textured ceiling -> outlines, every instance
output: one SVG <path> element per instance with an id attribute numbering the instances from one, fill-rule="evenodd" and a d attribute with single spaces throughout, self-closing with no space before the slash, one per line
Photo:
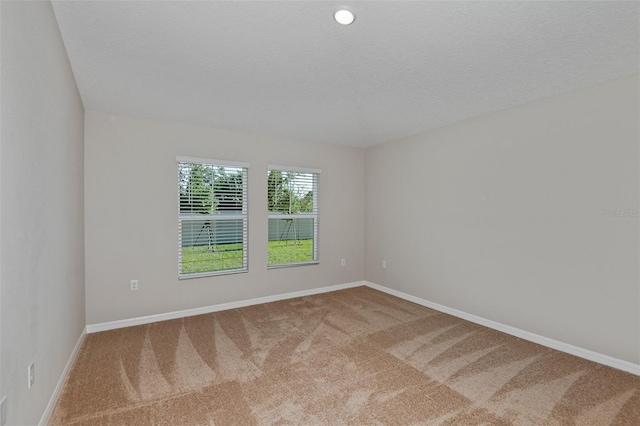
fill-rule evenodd
<path id="1" fill-rule="evenodd" d="M 640 2 L 518 1 L 504 2 L 350 1 L 338 3 L 321 1 L 53 1 L 54 9 L 85 107 L 91 110 L 186 122 L 294 138 L 356 146 L 368 146 L 405 137 L 501 109 L 639 72 L 640 38 Z M 339 26 L 331 17 L 339 4 L 348 5 L 358 16 L 351 26 Z"/>

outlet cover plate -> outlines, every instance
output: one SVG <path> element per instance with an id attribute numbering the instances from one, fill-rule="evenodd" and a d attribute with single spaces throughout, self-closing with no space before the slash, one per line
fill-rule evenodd
<path id="1" fill-rule="evenodd" d="M 0 426 L 4 426 L 6 424 L 7 416 L 7 409 L 6 396 L 4 396 L 0 401 Z"/>
<path id="2" fill-rule="evenodd" d="M 35 362 L 33 362 L 29 365 L 28 370 L 28 388 L 30 389 L 33 385 L 35 381 Z"/>

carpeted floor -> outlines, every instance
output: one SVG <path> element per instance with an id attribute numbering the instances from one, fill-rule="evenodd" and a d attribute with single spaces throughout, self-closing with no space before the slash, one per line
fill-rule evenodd
<path id="1" fill-rule="evenodd" d="M 61 395 L 51 420 L 51 425 L 114 425 L 305 424 L 350 425 L 365 424 L 490 425 L 515 424 L 640 425 L 640 377 L 559 352 L 363 287 L 88 335 Z"/>

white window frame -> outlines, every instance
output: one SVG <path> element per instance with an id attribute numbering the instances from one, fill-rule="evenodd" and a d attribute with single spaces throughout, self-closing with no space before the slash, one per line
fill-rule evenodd
<path id="1" fill-rule="evenodd" d="M 319 219 L 319 182 L 321 173 L 320 169 L 291 166 L 267 164 L 267 177 L 270 171 L 275 170 L 283 172 L 306 173 L 315 175 L 312 188 L 314 212 L 309 213 L 291 214 L 283 214 L 268 212 L 267 228 L 269 219 L 314 219 L 313 234 L 313 259 L 308 261 L 271 264 L 269 262 L 267 252 L 267 269 L 275 269 L 311 265 L 316 265 L 320 263 L 319 254 L 319 228 L 320 224 Z"/>
<path id="2" fill-rule="evenodd" d="M 181 156 L 176 156 L 176 162 L 178 165 L 178 175 L 180 168 L 180 164 L 201 164 L 216 167 L 226 167 L 241 168 L 243 177 L 243 191 L 242 212 L 237 214 L 227 214 L 223 215 L 213 214 L 206 215 L 202 214 L 182 214 L 180 211 L 180 188 L 178 188 L 178 199 L 177 203 L 178 213 L 178 279 L 182 280 L 213 276 L 243 273 L 248 272 L 248 177 L 249 163 L 233 161 Z M 182 273 L 182 224 L 183 220 L 192 220 L 194 219 L 213 221 L 230 220 L 243 220 L 243 230 L 242 234 L 243 242 L 242 267 L 231 269 L 191 273 Z"/>

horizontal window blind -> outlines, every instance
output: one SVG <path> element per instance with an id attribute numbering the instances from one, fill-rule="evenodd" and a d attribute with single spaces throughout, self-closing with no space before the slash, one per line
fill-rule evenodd
<path id="1" fill-rule="evenodd" d="M 319 170 L 278 166 L 270 166 L 267 171 L 268 219 L 268 267 L 291 266 L 310 263 L 318 263 L 318 242 L 319 220 L 318 197 Z"/>
<path id="2" fill-rule="evenodd" d="M 248 168 L 241 163 L 226 164 L 187 157 L 178 157 L 179 187 L 178 241 L 179 255 L 179 279 L 247 271 L 248 265 L 248 214 L 247 180 Z"/>

